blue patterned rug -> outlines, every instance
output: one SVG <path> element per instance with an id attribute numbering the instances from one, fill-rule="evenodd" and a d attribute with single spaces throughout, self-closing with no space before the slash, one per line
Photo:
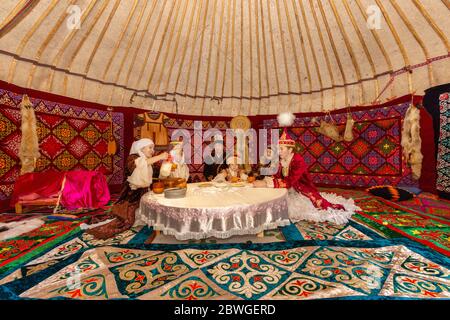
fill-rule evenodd
<path id="1" fill-rule="evenodd" d="M 280 299 L 285 300 L 316 299 L 361 300 L 450 299 L 450 259 L 430 248 L 401 236 L 390 237 L 355 220 L 343 226 L 326 223 L 299 222 L 276 230 L 265 231 L 265 238 L 259 238 L 252 236 L 238 237 L 222 240 L 212 239 L 178 242 L 170 237 L 156 236 L 151 228 L 133 228 L 107 240 L 97 240 L 80 230 L 39 254 L 0 274 L 0 299 L 20 300 L 25 299 L 131 299 L 172 300 L 176 299 L 199 300 L 203 299 L 252 300 Z M 354 198 L 360 199 L 367 198 L 367 194 L 353 194 Z M 9 250 L 0 243 L 0 251 Z"/>
<path id="2" fill-rule="evenodd" d="M 423 299 L 450 298 L 450 259 L 407 239 L 381 239 L 360 241 L 350 240 L 304 240 L 263 244 L 187 244 L 177 245 L 149 244 L 124 244 L 93 246 L 77 237 L 9 275 L 10 281 L 0 286 L 0 299 L 186 299 L 190 300 L 205 299 L 248 299 L 284 299 Z M 151 230 L 144 230 L 140 235 L 144 238 Z"/>

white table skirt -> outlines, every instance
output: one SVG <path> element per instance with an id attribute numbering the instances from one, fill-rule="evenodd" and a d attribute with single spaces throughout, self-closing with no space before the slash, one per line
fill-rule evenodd
<path id="1" fill-rule="evenodd" d="M 178 199 L 166 199 L 163 194 L 146 193 L 141 199 L 140 207 L 137 213 L 139 220 L 167 235 L 173 235 L 177 240 L 202 239 L 210 237 L 227 238 L 235 235 L 256 234 L 266 230 L 273 229 L 291 224 L 288 216 L 287 189 L 254 188 L 249 185 L 242 187 L 216 188 L 217 187 L 200 188 L 198 184 L 189 184 L 186 197 Z"/>

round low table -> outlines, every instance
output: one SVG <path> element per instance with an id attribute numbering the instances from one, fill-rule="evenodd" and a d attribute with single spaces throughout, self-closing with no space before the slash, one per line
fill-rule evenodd
<path id="1" fill-rule="evenodd" d="M 230 184 L 226 187 L 201 187 L 201 183 L 188 184 L 186 197 L 178 199 L 166 199 L 163 194 L 146 193 L 141 199 L 140 207 L 137 211 L 137 218 L 148 225 L 153 227 L 155 231 L 161 231 L 166 235 L 173 235 L 177 240 L 202 239 L 210 237 L 225 238 L 237 235 L 260 234 L 265 230 L 273 229 L 291 224 L 288 216 L 287 189 L 253 188 L 251 184 L 246 184 L 242 187 L 234 187 Z"/>

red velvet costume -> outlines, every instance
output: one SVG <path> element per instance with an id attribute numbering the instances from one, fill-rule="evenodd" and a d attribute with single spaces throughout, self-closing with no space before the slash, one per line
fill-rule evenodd
<path id="1" fill-rule="evenodd" d="M 283 168 L 281 162 L 279 165 L 278 172 L 273 177 L 274 188 L 293 188 L 298 192 L 309 198 L 316 208 L 325 210 L 331 208 L 341 210 L 345 210 L 344 206 L 337 204 L 332 204 L 321 196 L 313 183 L 306 164 L 303 158 L 300 154 L 294 154 L 289 164 L 288 174 L 284 177 L 283 172 Z"/>

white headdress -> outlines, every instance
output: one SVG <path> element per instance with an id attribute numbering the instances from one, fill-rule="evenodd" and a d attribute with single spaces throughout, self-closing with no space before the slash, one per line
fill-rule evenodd
<path id="1" fill-rule="evenodd" d="M 152 166 L 147 163 L 146 157 L 142 151 L 143 148 L 147 146 L 153 146 L 154 142 L 150 139 L 144 138 L 133 143 L 129 154 L 137 154 L 140 156 L 135 161 L 136 166 L 131 175 L 126 179 L 130 184 L 131 189 L 135 190 L 139 188 L 145 188 L 150 186 L 152 182 L 153 171 Z"/>
<path id="2" fill-rule="evenodd" d="M 152 146 L 154 146 L 154 142 L 150 139 L 146 138 L 143 138 L 134 142 L 133 143 L 130 150 L 130 155 L 133 154 L 137 154 L 141 157 L 143 157 L 145 156 L 142 151 L 143 148 L 149 145 Z"/>

